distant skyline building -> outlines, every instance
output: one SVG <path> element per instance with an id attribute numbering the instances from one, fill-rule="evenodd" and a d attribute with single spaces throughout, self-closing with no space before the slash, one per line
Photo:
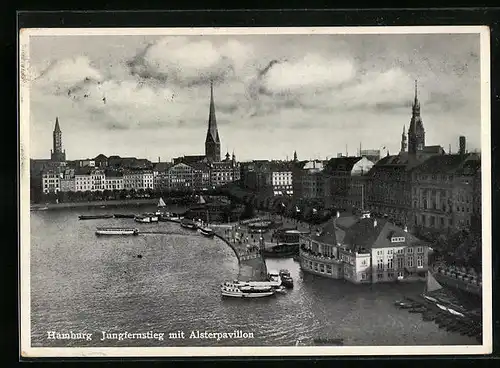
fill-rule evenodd
<path id="1" fill-rule="evenodd" d="M 212 162 L 221 162 L 220 140 L 217 125 L 213 92 L 213 82 L 211 82 L 210 89 L 211 87 L 209 114 L 208 126 L 205 144 L 205 155 L 207 159 Z"/>
<path id="2" fill-rule="evenodd" d="M 66 157 L 65 152 L 62 147 L 62 132 L 59 125 L 58 117 L 56 117 L 55 125 L 53 133 L 53 148 L 51 151 L 51 161 L 56 162 L 62 162 L 66 161 Z"/>

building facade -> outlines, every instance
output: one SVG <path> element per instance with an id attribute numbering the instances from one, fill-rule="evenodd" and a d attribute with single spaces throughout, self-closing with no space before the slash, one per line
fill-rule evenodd
<path id="1" fill-rule="evenodd" d="M 398 227 L 389 221 L 372 218 L 369 214 L 366 214 L 346 230 L 343 239 L 339 242 L 337 235 L 338 230 L 334 222 L 326 225 L 323 229 L 318 229 L 315 234 L 301 237 L 300 254 L 301 269 L 306 272 L 312 273 L 331 278 L 342 279 L 358 284 L 417 280 L 424 277 L 428 269 L 428 246 L 404 229 Z"/>
<path id="2" fill-rule="evenodd" d="M 61 189 L 61 179 L 63 178 L 63 174 L 56 170 L 50 170 L 45 172 L 44 172 L 42 176 L 42 185 L 43 193 L 47 194 L 50 193 L 58 193 Z"/>
<path id="3" fill-rule="evenodd" d="M 358 178 L 367 175 L 374 166 L 374 163 L 365 157 L 338 157 L 329 160 L 325 166 L 323 173 L 325 182 L 325 203 L 329 206 L 340 208 L 347 208 L 352 207 L 357 204 L 361 204 L 360 207 L 364 207 L 364 203 L 365 181 Z"/>
<path id="4" fill-rule="evenodd" d="M 460 154 L 436 156 L 427 160 L 412 171 L 412 179 L 413 183 L 412 194 L 413 225 L 427 230 L 450 231 L 470 228 L 474 215 L 474 178 L 480 165 L 478 157 L 472 154 Z"/>

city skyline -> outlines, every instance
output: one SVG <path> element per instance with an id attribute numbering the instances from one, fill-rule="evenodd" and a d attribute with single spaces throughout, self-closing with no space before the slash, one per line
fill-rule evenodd
<path id="1" fill-rule="evenodd" d="M 399 152 L 401 134 L 404 126 L 408 132 L 414 91 L 413 84 L 417 80 L 427 144 L 436 144 L 457 151 L 459 135 L 466 135 L 469 151 L 480 149 L 480 109 L 479 36 L 470 34 L 406 35 L 313 35 L 152 37 L 140 36 L 100 36 L 86 43 L 90 36 L 32 37 L 30 53 L 33 81 L 31 85 L 30 158 L 49 158 L 55 119 L 59 117 L 67 159 L 92 158 L 99 154 L 143 157 L 155 162 L 160 156 L 163 162 L 182 155 L 203 154 L 210 100 L 210 80 L 214 80 L 214 99 L 221 144 L 221 156 L 234 151 L 238 160 L 291 158 L 296 150 L 300 159 L 335 157 L 340 152 L 355 155 L 361 143 L 363 149 L 388 149 L 391 154 Z M 291 47 L 300 42 L 301 48 Z"/>

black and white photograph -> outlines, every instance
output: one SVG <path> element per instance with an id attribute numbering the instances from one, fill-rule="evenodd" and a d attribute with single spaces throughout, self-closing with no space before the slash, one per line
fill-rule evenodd
<path id="1" fill-rule="evenodd" d="M 24 28 L 19 35 L 20 112 L 21 352 L 22 357 L 125 356 L 286 356 L 487 354 L 492 351 L 491 252 L 491 186 L 489 29 L 481 26 L 260 28 Z"/>

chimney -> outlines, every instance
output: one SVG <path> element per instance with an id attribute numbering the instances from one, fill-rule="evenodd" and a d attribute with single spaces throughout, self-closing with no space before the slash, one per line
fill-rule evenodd
<path id="1" fill-rule="evenodd" d="M 374 228 L 377 227 L 377 221 L 375 218 L 373 224 Z"/>
<path id="2" fill-rule="evenodd" d="M 459 153 L 460 155 L 464 155 L 466 152 L 466 137 L 464 136 L 460 136 L 459 139 Z"/>
<path id="3" fill-rule="evenodd" d="M 161 162 L 160 157 L 159 155 L 158 157 L 158 163 L 160 163 Z"/>

